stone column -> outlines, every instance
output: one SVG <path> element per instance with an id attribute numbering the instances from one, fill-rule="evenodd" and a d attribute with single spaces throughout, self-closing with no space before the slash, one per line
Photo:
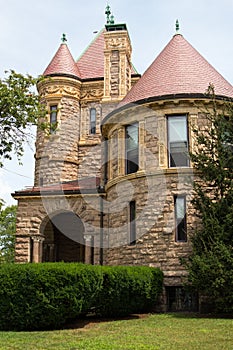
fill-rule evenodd
<path id="1" fill-rule="evenodd" d="M 90 235 L 84 237 L 85 241 L 85 264 L 92 264 L 92 236 Z"/>
<path id="2" fill-rule="evenodd" d="M 49 248 L 49 260 L 50 262 L 54 262 L 55 261 L 54 252 L 54 244 L 48 244 Z"/>
<path id="3" fill-rule="evenodd" d="M 43 251 L 42 247 L 43 245 L 44 237 L 40 235 L 36 235 L 38 236 L 33 236 L 31 237 L 33 241 L 33 261 L 34 263 L 38 263 L 42 262 L 42 257 Z"/>

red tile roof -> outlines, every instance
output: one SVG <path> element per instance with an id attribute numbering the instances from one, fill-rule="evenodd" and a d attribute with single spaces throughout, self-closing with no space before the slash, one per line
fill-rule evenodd
<path id="1" fill-rule="evenodd" d="M 81 74 L 81 78 L 84 79 L 99 78 L 103 78 L 104 76 L 104 49 L 105 43 L 104 34 L 106 30 L 102 29 L 90 44 L 84 52 L 77 61 L 77 65 L 79 70 Z M 134 74 L 138 74 L 136 70 L 132 64 L 132 68 L 131 73 Z"/>
<path id="2" fill-rule="evenodd" d="M 80 72 L 81 76 L 82 79 L 99 78 L 104 77 L 104 30 L 103 28 L 90 44 L 78 60 L 77 62 L 77 66 Z"/>
<path id="3" fill-rule="evenodd" d="M 77 77 L 81 78 L 81 75 L 75 61 L 74 60 L 69 50 L 68 46 L 64 43 L 62 43 L 48 66 L 44 72 L 43 75 L 47 76 L 53 74 L 66 74 Z"/>
<path id="4" fill-rule="evenodd" d="M 210 83 L 214 85 L 216 95 L 220 95 L 229 97 L 233 97 L 233 86 L 229 83 L 200 55 L 198 51 L 191 46 L 184 38 L 181 34 L 176 34 L 171 40 L 142 76 L 132 89 L 129 92 L 120 104 L 120 106 L 148 98 L 173 94 L 205 93 Z"/>
<path id="5" fill-rule="evenodd" d="M 85 178 L 78 180 L 71 181 L 54 184 L 46 185 L 39 187 L 34 186 L 34 187 L 27 188 L 23 190 L 17 191 L 13 194 L 16 196 L 19 195 L 34 195 L 39 194 L 43 195 L 43 193 L 49 194 L 67 192 L 82 192 L 84 193 L 89 191 L 94 192 L 92 191 L 96 192 L 100 184 L 100 178 L 98 177 L 92 177 L 88 178 Z"/>
<path id="6" fill-rule="evenodd" d="M 104 78 L 104 49 L 105 41 L 104 37 L 105 27 L 98 34 L 77 61 L 74 60 L 69 50 L 68 46 L 64 43 L 62 43 L 48 66 L 42 75 L 46 76 L 56 74 L 66 74 L 74 76 L 83 79 Z M 135 68 L 132 65 L 132 74 L 138 74 Z"/>

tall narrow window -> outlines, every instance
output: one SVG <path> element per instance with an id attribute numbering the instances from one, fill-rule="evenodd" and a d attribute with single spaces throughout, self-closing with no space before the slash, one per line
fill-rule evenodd
<path id="1" fill-rule="evenodd" d="M 57 105 L 53 105 L 51 106 L 50 107 L 50 132 L 51 134 L 55 134 L 56 131 L 55 131 L 57 123 L 57 111 L 58 107 Z"/>
<path id="2" fill-rule="evenodd" d="M 96 134 L 96 110 L 95 108 L 91 108 L 90 111 L 90 134 Z"/>
<path id="3" fill-rule="evenodd" d="M 29 258 L 29 262 L 32 263 L 33 261 L 33 257 L 34 243 L 33 239 L 30 237 L 30 245 L 29 250 L 30 248 L 29 254 L 30 254 Z"/>
<path id="4" fill-rule="evenodd" d="M 174 197 L 175 211 L 175 219 L 176 233 L 176 237 L 175 237 L 177 242 L 186 242 L 187 240 L 187 233 L 186 214 L 186 200 L 185 196 L 176 196 Z"/>
<path id="5" fill-rule="evenodd" d="M 125 147 L 126 151 L 126 174 L 137 172 L 138 168 L 139 155 L 137 154 L 139 153 L 138 148 L 138 123 L 136 123 L 126 127 L 126 143 Z"/>
<path id="6" fill-rule="evenodd" d="M 188 147 L 188 139 L 187 120 L 187 116 L 168 116 L 168 141 L 169 163 L 169 167 L 184 167 L 189 166 Z"/>
<path id="7" fill-rule="evenodd" d="M 129 204 L 129 211 L 130 229 L 130 239 L 129 244 L 131 245 L 135 245 L 136 243 L 136 210 L 136 203 L 135 201 L 131 201 Z"/>

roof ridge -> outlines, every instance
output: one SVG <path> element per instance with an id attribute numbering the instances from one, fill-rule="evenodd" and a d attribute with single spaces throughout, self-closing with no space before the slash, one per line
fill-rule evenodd
<path id="1" fill-rule="evenodd" d="M 79 56 L 76 61 L 77 64 L 78 62 L 87 51 L 98 38 L 102 33 L 105 29 L 106 28 L 102 28 L 91 41 L 87 46 L 82 52 Z"/>

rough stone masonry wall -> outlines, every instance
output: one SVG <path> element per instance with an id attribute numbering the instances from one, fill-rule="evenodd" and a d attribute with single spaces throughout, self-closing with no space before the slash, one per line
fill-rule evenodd
<path id="1" fill-rule="evenodd" d="M 165 285 L 176 285 L 182 282 L 180 279 L 185 273 L 184 268 L 181 266 L 179 258 L 186 257 L 191 253 L 190 236 L 196 227 L 194 212 L 190 202 L 190 192 L 192 188 L 189 183 L 187 174 L 177 176 L 175 172 L 163 178 L 159 175 L 155 176 L 136 178 L 123 182 L 109 189 L 107 198 L 111 203 L 109 211 L 109 241 L 110 249 L 106 251 L 105 262 L 111 265 L 125 264 L 126 265 L 147 265 L 161 268 L 165 276 Z M 175 236 L 174 194 L 187 194 L 187 218 L 188 242 L 175 242 Z M 129 245 L 129 223 L 129 203 L 132 199 L 136 201 L 136 232 L 137 240 L 136 245 Z"/>
<path id="2" fill-rule="evenodd" d="M 79 134 L 79 124 L 80 112 L 78 100 L 68 97 L 62 97 L 58 106 L 59 110 L 58 115 L 58 127 L 56 133 L 48 136 L 43 135 L 39 130 L 37 135 L 36 150 L 35 183 L 36 186 L 40 184 L 42 178 L 44 185 L 53 183 L 57 183 L 61 181 L 68 181 L 77 179 L 78 149 L 77 145 Z"/>
<path id="3" fill-rule="evenodd" d="M 112 176 L 106 186 L 108 204 L 109 222 L 108 234 L 109 248 L 104 259 L 107 264 L 145 265 L 161 267 L 165 275 L 165 285 L 180 285 L 182 277 L 186 275 L 186 271 L 180 263 L 180 257 L 188 257 L 191 251 L 191 245 L 190 238 L 193 232 L 198 225 L 196 214 L 190 203 L 192 188 L 193 172 L 192 168 L 168 168 L 167 139 L 167 128 L 166 115 L 188 115 L 190 148 L 193 149 L 193 138 L 192 125 L 197 125 L 198 109 L 187 101 L 179 101 L 175 104 L 171 101 L 165 101 L 160 103 L 123 112 L 112 116 L 109 120 L 109 127 L 104 128 L 105 135 L 112 136 L 116 127 L 115 121 L 120 120 L 119 130 L 123 127 L 135 121 L 139 121 L 139 171 L 133 174 L 125 175 L 125 169 L 117 174 L 116 165 L 124 155 L 117 143 L 110 143 L 110 153 L 119 159 L 112 159 L 113 168 L 111 172 Z M 187 216 L 187 230 L 188 238 L 187 242 L 176 242 L 175 235 L 176 230 L 175 225 L 174 198 L 178 195 L 186 196 Z M 137 238 L 136 245 L 129 245 L 130 231 L 130 220 L 129 205 L 133 199 L 136 203 L 136 234 Z"/>
<path id="4" fill-rule="evenodd" d="M 79 179 L 87 177 L 100 177 L 101 167 L 101 138 L 100 127 L 102 119 L 102 110 L 100 102 L 96 101 L 90 102 L 83 102 L 81 108 L 81 123 L 80 138 L 78 144 L 78 177 Z M 90 112 L 93 107 L 96 111 L 96 133 L 94 134 L 90 133 Z"/>

